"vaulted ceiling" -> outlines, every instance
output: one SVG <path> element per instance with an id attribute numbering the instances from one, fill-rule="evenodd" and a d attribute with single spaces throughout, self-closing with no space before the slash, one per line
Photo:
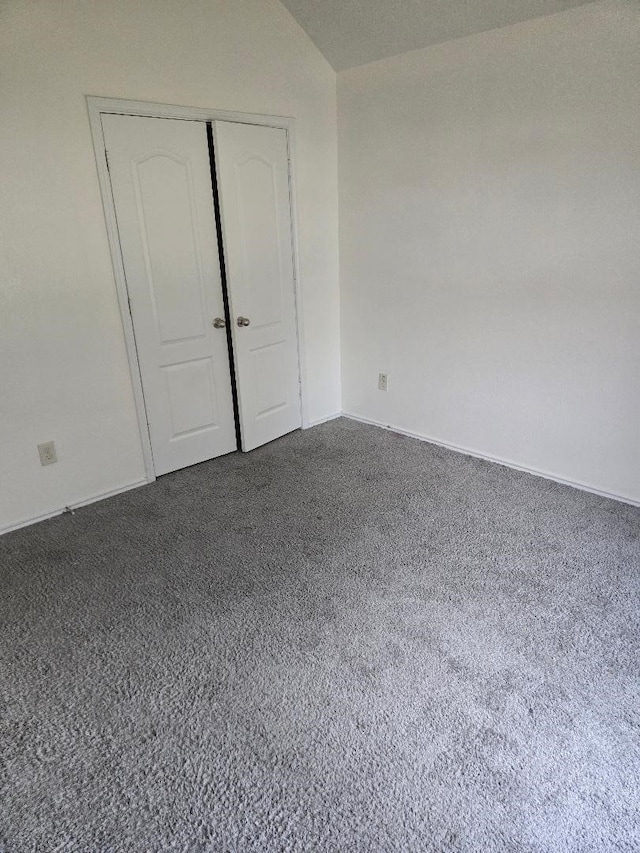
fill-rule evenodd
<path id="1" fill-rule="evenodd" d="M 333 67 L 337 71 L 438 43 L 558 12 L 587 3 L 593 0 L 281 0 Z"/>

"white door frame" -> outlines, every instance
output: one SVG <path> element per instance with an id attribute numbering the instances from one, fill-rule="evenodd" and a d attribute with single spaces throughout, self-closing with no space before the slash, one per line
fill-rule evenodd
<path id="1" fill-rule="evenodd" d="M 310 426 L 306 396 L 306 380 L 302 301 L 299 273 L 295 187 L 295 118 L 233 112 L 206 108 L 188 107 L 122 99 L 86 96 L 87 104 L 110 250 L 132 384 L 147 482 L 156 480 L 139 366 L 123 261 L 119 242 L 114 203 L 111 188 L 101 117 L 104 113 L 124 115 L 191 120 L 206 122 L 225 121 L 281 128 L 286 131 L 289 163 L 289 189 L 292 223 L 292 246 L 300 387 L 301 418 L 303 428 Z"/>

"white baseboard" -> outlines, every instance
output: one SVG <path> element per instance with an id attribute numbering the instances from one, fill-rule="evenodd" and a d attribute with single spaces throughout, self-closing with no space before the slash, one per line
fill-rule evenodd
<path id="1" fill-rule="evenodd" d="M 333 420 L 341 417 L 343 413 L 339 411 L 326 416 L 312 420 L 305 421 L 302 425 L 302 429 L 307 429 Z"/>
<path id="2" fill-rule="evenodd" d="M 452 444 L 423 434 L 410 431 L 372 419 L 363 417 L 347 411 L 341 411 L 304 423 L 302 428 L 306 429 L 343 417 L 359 422 L 368 424 L 457 452 L 550 480 L 558 483 L 634 506 L 640 506 L 640 501 L 630 496 L 606 491 L 584 483 L 563 478 L 546 471 L 521 465 L 509 460 L 479 452 L 473 449 Z M 73 510 L 145 485 L 152 481 L 143 478 L 117 488 L 96 494 L 36 516 L 26 518 L 0 527 L 0 535 L 16 530 L 59 515 L 68 510 Z"/>
<path id="3" fill-rule="evenodd" d="M 81 507 L 122 493 L 134 489 L 152 482 L 146 479 L 139 479 L 123 486 L 105 492 L 101 492 L 50 511 L 39 515 L 23 519 L 19 521 L 0 527 L 0 535 L 37 523 L 62 514 L 66 511 L 70 510 L 74 510 Z"/>
<path id="4" fill-rule="evenodd" d="M 375 426 L 412 438 L 442 447 L 450 450 L 507 467 L 562 484 L 576 489 L 635 506 L 640 506 L 640 501 L 630 496 L 606 491 L 585 483 L 566 479 L 544 470 L 523 466 L 512 461 L 482 453 L 473 449 L 452 444 L 443 441 L 423 434 L 410 431 L 351 413 L 343 410 L 342 416 L 349 419 Z"/>

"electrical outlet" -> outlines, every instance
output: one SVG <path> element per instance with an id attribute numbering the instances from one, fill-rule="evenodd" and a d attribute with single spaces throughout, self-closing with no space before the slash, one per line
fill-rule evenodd
<path id="1" fill-rule="evenodd" d="M 388 388 L 388 377 L 386 373 L 380 373 L 378 380 L 378 390 L 387 392 Z"/>
<path id="2" fill-rule="evenodd" d="M 50 441 L 37 445 L 41 464 L 43 467 L 57 462 L 57 456 L 54 441 Z"/>

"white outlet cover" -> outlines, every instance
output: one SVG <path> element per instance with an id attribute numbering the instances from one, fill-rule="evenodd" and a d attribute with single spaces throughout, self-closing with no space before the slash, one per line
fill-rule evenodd
<path id="1" fill-rule="evenodd" d="M 43 466 L 49 465 L 57 462 L 57 457 L 54 440 L 40 444 L 37 446 L 42 467 Z"/>

